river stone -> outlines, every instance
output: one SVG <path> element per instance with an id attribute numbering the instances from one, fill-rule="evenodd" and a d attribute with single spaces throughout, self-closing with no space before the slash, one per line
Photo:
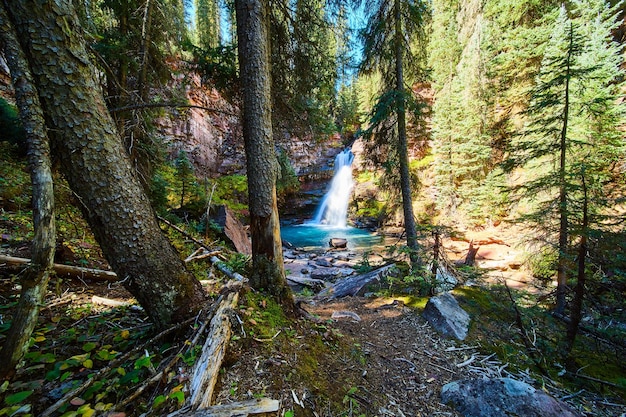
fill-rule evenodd
<path id="1" fill-rule="evenodd" d="M 350 268 L 341 268 L 333 267 L 329 268 L 325 267 L 319 267 L 311 272 L 311 278 L 316 279 L 324 280 L 326 281 L 335 279 L 339 277 L 343 277 L 351 274 L 355 271 Z"/>
<path id="2" fill-rule="evenodd" d="M 347 239 L 343 238 L 331 238 L 329 241 L 329 246 L 333 248 L 346 248 L 348 243 Z"/>
<path id="3" fill-rule="evenodd" d="M 444 293 L 439 296 L 431 297 L 426 305 L 422 316 L 440 333 L 446 337 L 455 338 L 459 340 L 464 340 L 467 336 L 470 320 L 469 316 L 459 305 L 454 297 L 449 293 Z"/>
<path id="4" fill-rule="evenodd" d="M 442 402 L 453 406 L 466 417 L 499 417 L 506 416 L 529 417 L 581 417 L 566 404 L 523 382 L 508 378 L 499 378 L 491 379 L 483 378 L 481 379 L 466 379 L 449 383 L 444 386 L 441 394 Z"/>
<path id="5" fill-rule="evenodd" d="M 323 258 L 316 258 L 314 261 L 316 265 L 323 267 L 332 267 L 333 265 L 330 261 L 329 259 Z"/>

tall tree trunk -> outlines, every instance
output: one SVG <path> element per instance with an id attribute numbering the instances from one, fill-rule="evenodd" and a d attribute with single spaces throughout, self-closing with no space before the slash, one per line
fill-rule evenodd
<path id="1" fill-rule="evenodd" d="M 586 259 L 588 247 L 587 240 L 589 224 L 588 213 L 588 198 L 587 189 L 584 171 L 583 170 L 582 177 L 583 203 L 583 216 L 581 228 L 581 234 L 578 251 L 577 282 L 574 292 L 570 314 L 570 320 L 567 331 L 565 356 L 569 356 L 573 348 L 579 325 L 582 318 L 582 309 L 585 292 L 586 278 Z"/>
<path id="2" fill-rule="evenodd" d="M 162 327 L 193 314 L 200 309 L 205 299 L 204 293 L 199 283 L 185 268 L 173 247 L 160 230 L 147 196 L 133 172 L 130 162 L 105 104 L 94 66 L 90 62 L 81 33 L 81 27 L 70 0 L 57 0 L 50 2 L 25 0 L 10 3 L 9 13 L 17 30 L 34 76 L 50 135 L 52 151 L 58 157 L 62 169 L 72 189 L 80 199 L 82 211 L 105 255 L 115 272 L 124 279 L 124 285 L 137 299 L 157 326 Z"/>
<path id="3" fill-rule="evenodd" d="M 559 174 L 559 237 L 558 248 L 557 285 L 555 313 L 562 315 L 565 311 L 567 286 L 567 249 L 569 227 L 568 220 L 566 171 L 567 135 L 569 112 L 569 89 L 571 74 L 571 68 L 573 48 L 573 25 L 570 21 L 570 32 L 569 37 L 570 43 L 566 62 L 565 83 L 565 94 L 563 116 L 563 125 L 561 130 L 559 147 L 560 151 Z"/>
<path id="4" fill-rule="evenodd" d="M 403 69 L 403 42 L 402 19 L 400 4 L 400 0 L 395 0 L 394 8 L 395 16 L 395 59 L 396 71 L 397 111 L 398 147 L 398 152 L 400 168 L 400 177 L 405 229 L 407 240 L 407 245 L 410 250 L 410 257 L 412 269 L 416 269 L 419 265 L 416 225 L 413 210 L 411 186 L 409 167 L 408 148 L 406 128 L 405 102 L 404 95 L 405 91 Z"/>
<path id="5" fill-rule="evenodd" d="M 138 81 L 138 90 L 141 101 L 146 102 L 148 98 L 149 86 L 147 78 L 148 70 L 149 49 L 151 40 L 153 5 L 154 0 L 145 0 L 146 2 L 144 8 L 144 14 L 142 22 L 142 30 L 141 34 L 142 38 L 140 53 L 141 57 L 141 63 Z"/>
<path id="6" fill-rule="evenodd" d="M 254 288 L 263 289 L 277 296 L 287 309 L 293 309 L 293 298 L 285 278 L 276 196 L 276 181 L 278 170 L 272 131 L 271 112 L 269 44 L 268 37 L 268 7 L 267 0 L 236 0 L 236 6 L 239 58 L 241 82 L 243 86 L 243 131 L 247 161 L 247 172 L 252 243 L 253 269 L 251 277 L 251 284 Z"/>
<path id="7" fill-rule="evenodd" d="M 49 275 L 53 262 L 56 234 L 54 215 L 54 198 L 49 145 L 43 113 L 39 102 L 39 98 L 25 57 L 4 5 L 0 2 L 0 39 L 10 71 L 21 119 L 26 132 L 30 173 L 32 185 L 34 236 L 32 244 L 32 262 L 21 277 L 22 290 L 16 311 L 6 339 L 2 347 L 2 355 L 3 359 L 0 363 L 0 380 L 10 377 L 19 362 L 28 349 L 29 339 L 37 323 L 39 308 L 46 294 Z"/>

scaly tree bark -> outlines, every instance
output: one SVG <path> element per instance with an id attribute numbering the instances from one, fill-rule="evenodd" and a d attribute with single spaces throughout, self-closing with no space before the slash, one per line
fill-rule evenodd
<path id="1" fill-rule="evenodd" d="M 25 56 L 19 45 L 18 39 L 3 4 L 0 4 L 0 42 L 10 70 L 18 107 L 27 138 L 27 151 L 32 185 L 34 237 L 31 248 L 32 254 L 32 263 L 21 277 L 22 288 L 17 308 L 12 321 L 11 326 L 1 350 L 3 359 L 0 363 L 0 380 L 10 377 L 18 363 L 28 349 L 29 339 L 36 325 L 40 306 L 45 296 L 54 255 L 56 234 L 54 215 L 54 198 L 49 145 L 44 118 L 35 86 Z"/>
<path id="2" fill-rule="evenodd" d="M 60 165 L 72 189 L 80 199 L 82 211 L 105 255 L 115 272 L 124 279 L 124 285 L 137 299 L 157 326 L 162 327 L 193 314 L 200 309 L 205 299 L 204 293 L 199 283 L 185 268 L 173 247 L 162 233 L 144 190 L 135 176 L 119 135 L 106 107 L 96 72 L 86 51 L 80 24 L 70 0 L 57 0 L 49 2 L 25 1 L 11 2 L 7 9 L 15 27 L 33 73 L 49 131 L 53 154 L 60 160 Z"/>
<path id="3" fill-rule="evenodd" d="M 276 183 L 278 166 L 274 146 L 271 117 L 270 70 L 268 32 L 268 0 L 237 0 L 236 8 L 240 73 L 243 90 L 243 131 L 247 163 L 247 172 L 253 259 L 253 271 L 250 278 L 253 288 L 263 289 L 277 296 L 287 310 L 293 310 L 293 298 L 285 278 L 276 196 Z"/>

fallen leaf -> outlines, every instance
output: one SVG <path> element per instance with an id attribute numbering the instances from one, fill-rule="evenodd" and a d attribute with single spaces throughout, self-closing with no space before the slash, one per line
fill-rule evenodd
<path id="1" fill-rule="evenodd" d="M 80 406 L 84 404 L 85 404 L 86 401 L 81 398 L 77 397 L 74 397 L 71 401 L 70 399 L 70 404 L 76 406 Z"/>

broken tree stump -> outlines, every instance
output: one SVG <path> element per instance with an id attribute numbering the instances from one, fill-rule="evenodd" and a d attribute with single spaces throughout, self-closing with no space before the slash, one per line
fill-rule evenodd
<path id="1" fill-rule="evenodd" d="M 470 243 L 467 256 L 466 257 L 464 263 L 464 265 L 469 266 L 474 266 L 477 253 L 480 248 L 480 246 L 476 247 L 473 246 L 473 241 L 470 241 Z"/>

